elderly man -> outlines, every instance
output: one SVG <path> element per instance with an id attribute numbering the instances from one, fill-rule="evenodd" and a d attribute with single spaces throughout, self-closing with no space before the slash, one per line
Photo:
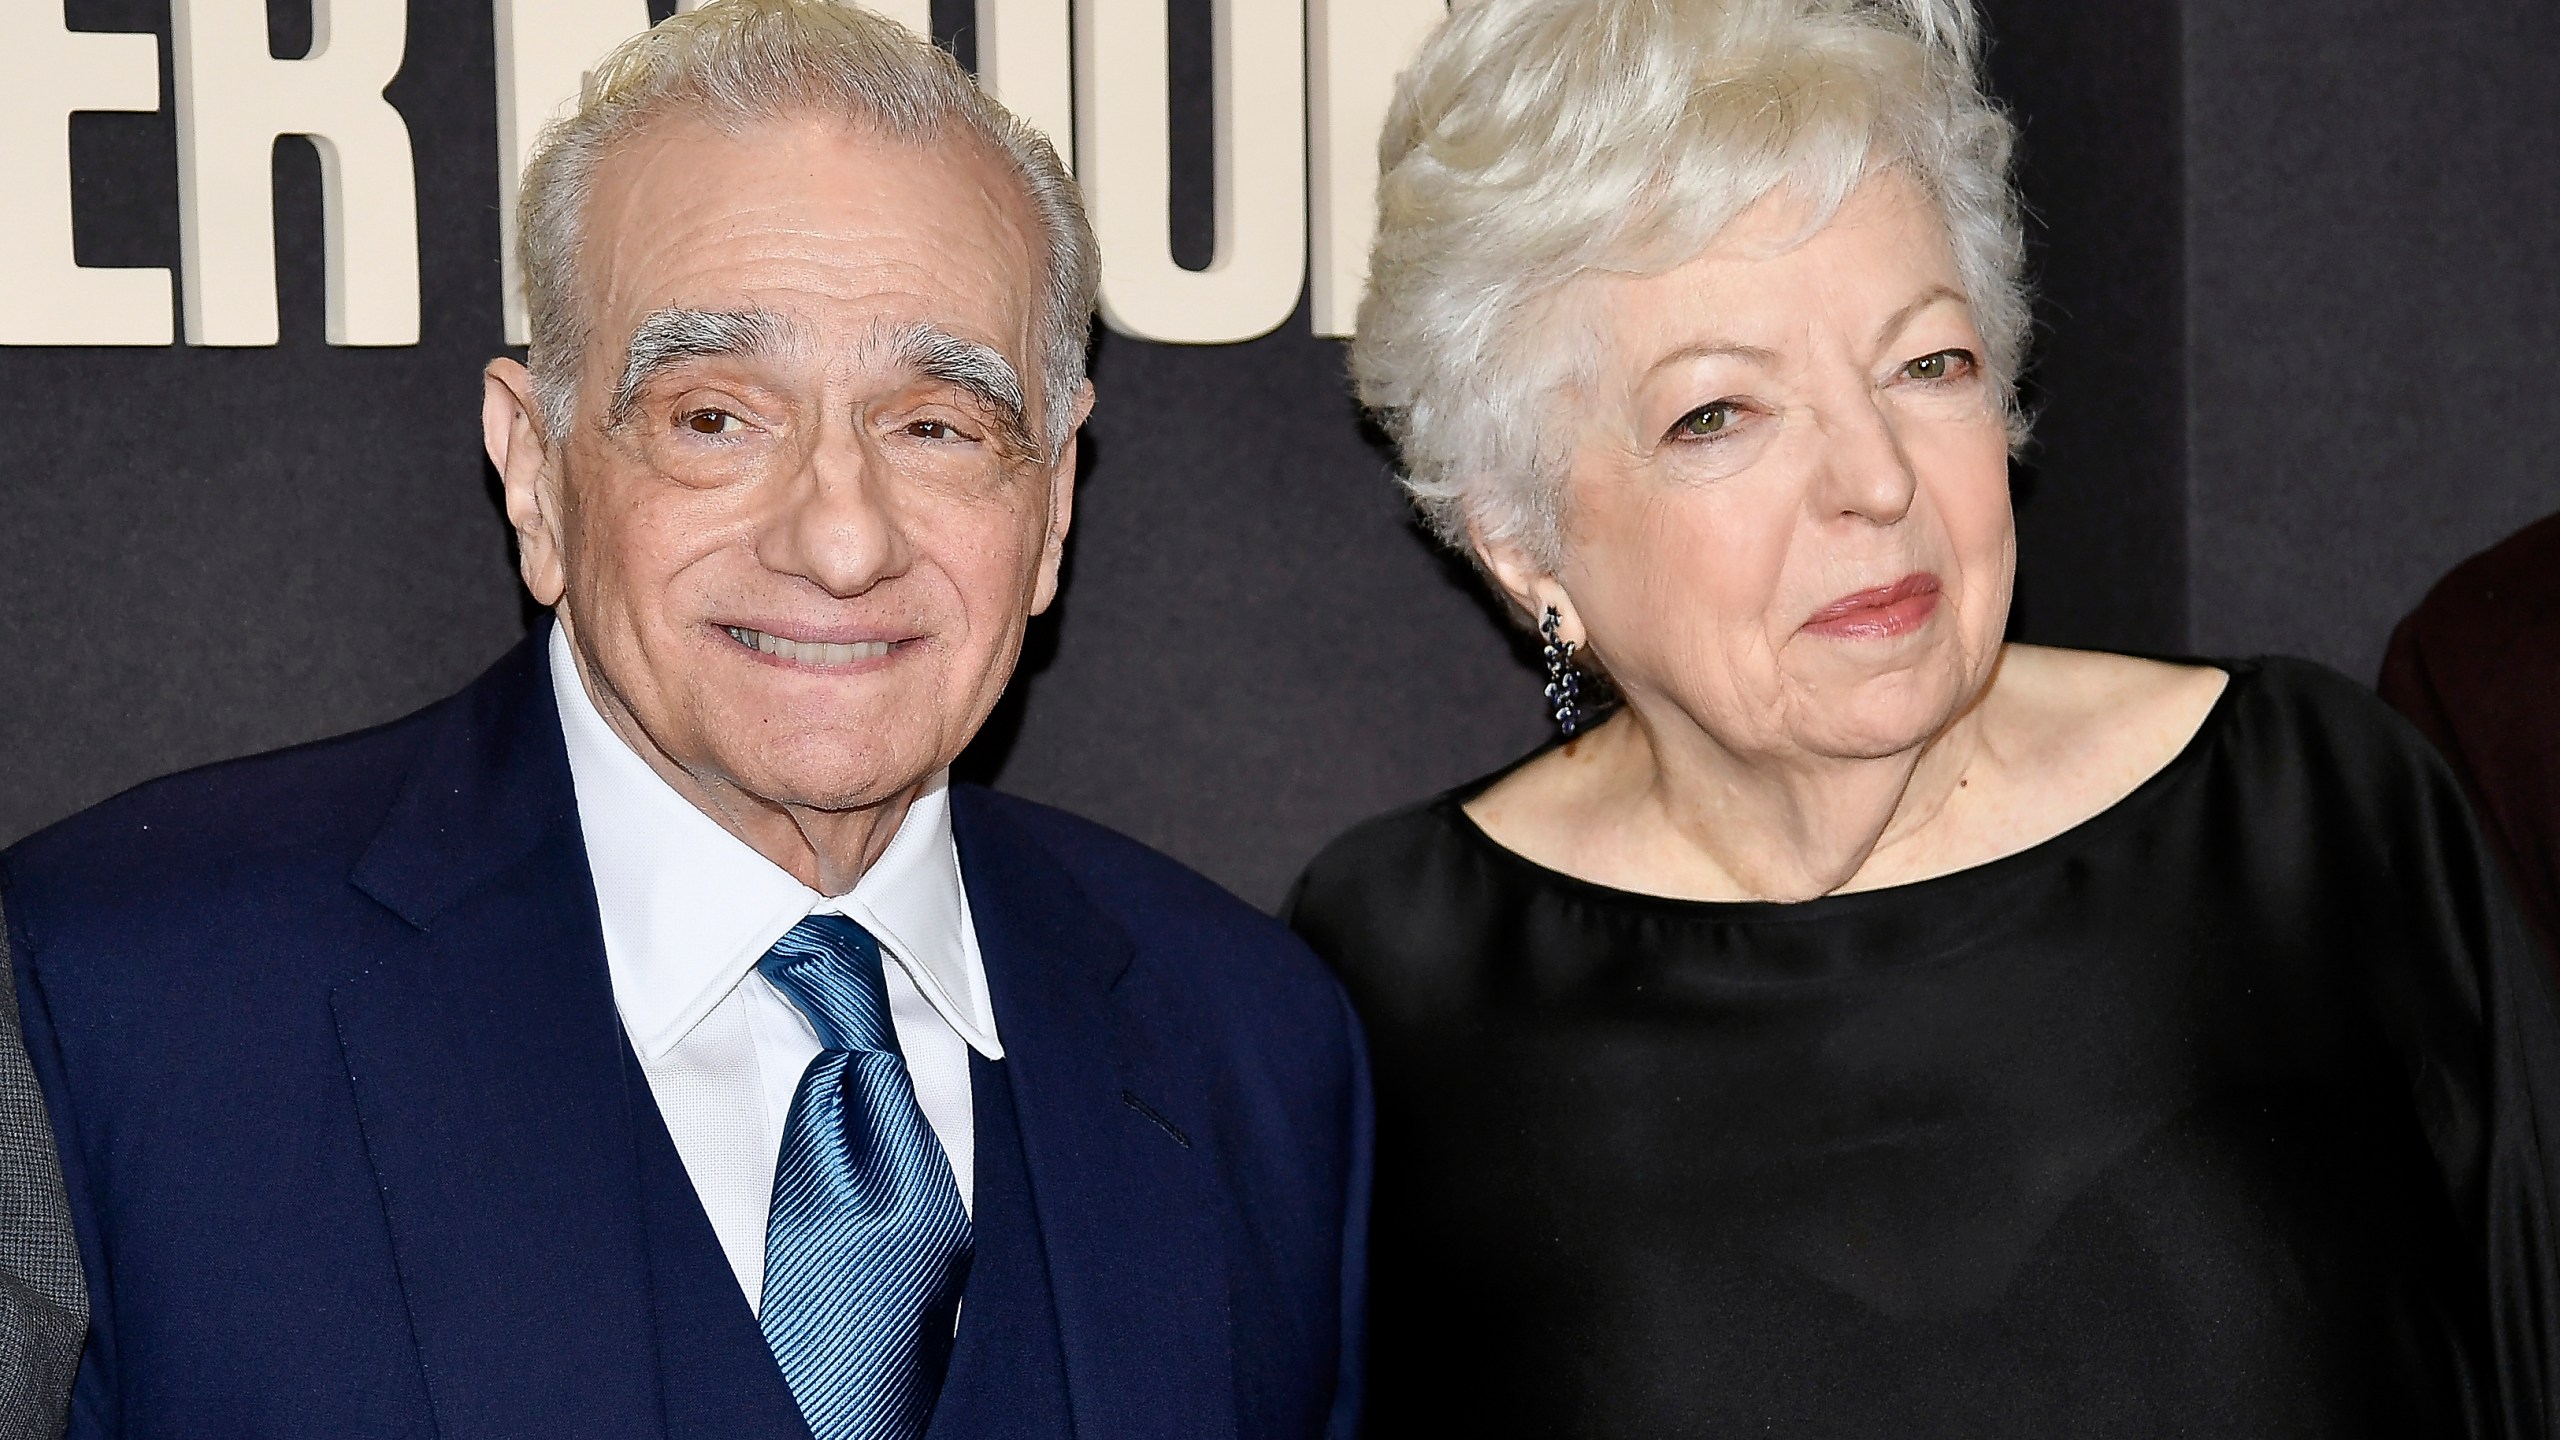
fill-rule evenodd
<path id="1" fill-rule="evenodd" d="M 988 715 L 1056 582 L 1069 516 L 1095 258 L 1073 190 L 1046 145 L 984 98 L 948 58 L 879 19 L 815 0 L 715 0 L 610 59 L 527 174 L 523 229 L 536 334 L 529 365 L 491 364 L 483 420 L 532 593 L 556 618 L 462 694 L 382 729 L 154 783 L 28 841 L 5 857 L 30 1049 L 53 1112 L 96 1316 L 73 1407 L 75 1435 L 1283 1437 L 1345 1433 L 1356 1405 L 1368 1104 L 1357 1032 L 1333 983 L 1284 931 L 1158 855 L 1071 817 L 946 782 L 946 768 Z"/>

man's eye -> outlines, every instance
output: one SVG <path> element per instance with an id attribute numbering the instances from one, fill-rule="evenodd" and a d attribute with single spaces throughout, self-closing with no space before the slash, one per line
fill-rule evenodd
<path id="1" fill-rule="evenodd" d="M 715 436 L 733 433 L 743 424 L 733 414 L 717 409 L 704 409 L 690 412 L 680 417 L 680 423 L 689 430 L 700 435 Z"/>
<path id="2" fill-rule="evenodd" d="M 1952 349 L 1917 358 L 1906 363 L 1901 370 L 1903 378 L 1921 381 L 1933 381 L 1968 373 L 1974 364 L 1974 358 L 1968 351 Z"/>
<path id="3" fill-rule="evenodd" d="M 964 435 L 949 422 L 937 419 L 921 419 L 911 422 L 906 428 L 907 432 L 920 438 L 939 441 L 966 439 Z"/>
<path id="4" fill-rule="evenodd" d="M 1740 408 L 1731 401 L 1719 401 L 1698 408 L 1685 415 L 1673 426 L 1672 433 L 1675 438 L 1713 438 L 1730 430 L 1740 417 Z"/>

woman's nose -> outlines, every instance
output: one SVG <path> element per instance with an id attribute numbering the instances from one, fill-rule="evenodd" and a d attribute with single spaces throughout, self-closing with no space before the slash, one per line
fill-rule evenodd
<path id="1" fill-rule="evenodd" d="M 1826 513 L 1852 517 L 1880 526 L 1896 524 L 1908 514 L 1918 491 L 1916 471 L 1888 416 L 1871 399 L 1835 410 L 1836 420 L 1824 426 L 1826 444 L 1816 502 Z"/>

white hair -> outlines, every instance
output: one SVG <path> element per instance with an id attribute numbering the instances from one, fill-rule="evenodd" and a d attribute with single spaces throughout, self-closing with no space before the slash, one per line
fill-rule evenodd
<path id="1" fill-rule="evenodd" d="M 1096 246 L 1077 189 L 1047 140 L 989 98 L 951 56 L 892 21 L 838 0 L 713 0 L 624 43 L 593 72 L 577 110 L 544 131 L 526 171 L 519 204 L 519 230 L 531 334 L 529 364 L 546 432 L 556 443 L 574 420 L 589 324 L 578 261 L 595 174 L 615 147 L 673 117 L 699 118 L 727 130 L 808 117 L 840 119 L 898 141 L 925 142 L 957 137 L 984 144 L 1011 169 L 1038 220 L 1047 251 L 1040 365 L 1046 444 L 1053 459 L 1065 443 L 1085 365 L 1099 272 Z"/>
<path id="2" fill-rule="evenodd" d="M 1397 443 L 1414 503 L 1442 540 L 1472 555 L 1471 536 L 1519 546 L 1547 567 L 1560 562 L 1564 477 L 1572 457 L 1561 407 L 1590 365 L 1588 340 L 1560 315 L 1559 297 L 1584 275 L 1660 273 L 1695 255 L 1755 202 L 1785 186 L 1811 204 L 1815 229 L 1872 173 L 1893 168 L 1917 183 L 1942 217 L 2015 445 L 2026 433 L 2014 396 L 2029 325 L 2019 207 L 2007 173 L 2014 128 L 1981 86 L 1978 27 L 1971 0 L 1479 0 L 1452 13 L 1401 78 L 1380 147 L 1379 223 L 1351 361 L 1360 395 Z"/>

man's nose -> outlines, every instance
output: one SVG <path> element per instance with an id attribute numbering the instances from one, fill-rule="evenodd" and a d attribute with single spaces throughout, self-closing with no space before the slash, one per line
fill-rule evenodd
<path id="1" fill-rule="evenodd" d="M 838 598 L 855 596 L 904 571 L 913 559 L 899 507 L 897 478 L 878 448 L 855 428 L 824 434 L 811 446 L 795 472 L 784 477 L 758 532 L 758 555 L 768 571 L 806 580 Z"/>

